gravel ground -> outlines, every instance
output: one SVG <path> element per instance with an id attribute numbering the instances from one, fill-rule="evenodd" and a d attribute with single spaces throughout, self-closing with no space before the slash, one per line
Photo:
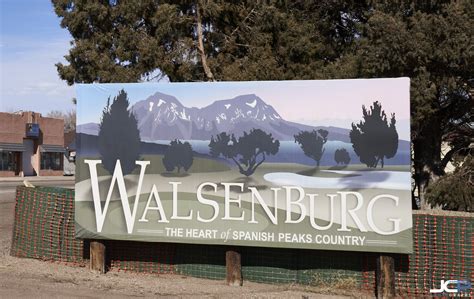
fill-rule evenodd
<path id="1" fill-rule="evenodd" d="M 370 296 L 370 294 L 359 293 L 349 290 L 335 290 L 313 288 L 296 285 L 274 285 L 245 282 L 243 287 L 229 287 L 222 281 L 201 279 L 176 275 L 158 275 L 124 272 L 113 270 L 104 275 L 92 273 L 86 268 L 74 267 L 58 263 L 47 262 L 31 259 L 14 258 L 9 255 L 14 212 L 14 192 L 5 192 L 0 195 L 0 298 L 34 297 L 39 298 L 114 298 L 137 297 L 172 297 L 187 298 L 192 297 L 221 298 L 358 298 Z"/>

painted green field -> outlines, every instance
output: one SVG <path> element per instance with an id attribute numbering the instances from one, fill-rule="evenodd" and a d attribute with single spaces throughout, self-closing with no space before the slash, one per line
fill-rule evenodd
<path id="1" fill-rule="evenodd" d="M 322 166 L 318 168 L 306 165 L 294 163 L 263 163 L 249 179 L 256 178 L 270 172 L 290 172 L 308 176 L 334 178 L 351 177 L 348 175 L 321 171 L 324 170 L 336 170 L 359 171 L 410 171 L 410 165 L 388 165 L 383 168 L 369 168 L 361 164 L 353 164 L 346 166 Z M 152 162 L 147 167 L 146 174 L 161 174 L 165 177 L 184 177 L 194 173 L 228 172 L 230 171 L 236 175 L 241 176 L 236 167 L 231 167 L 227 164 L 217 160 L 195 157 L 191 168 L 186 172 L 182 172 L 179 174 L 175 172 L 167 172 L 162 163 L 163 155 L 144 155 L 140 159 Z M 88 165 L 84 163 L 84 159 L 100 159 L 98 158 L 81 158 L 77 160 L 76 177 L 78 182 L 89 178 L 89 172 Z M 106 176 L 111 174 L 104 169 L 102 165 L 97 165 L 98 176 Z M 139 175 L 139 168 L 136 168 L 131 174 Z"/>

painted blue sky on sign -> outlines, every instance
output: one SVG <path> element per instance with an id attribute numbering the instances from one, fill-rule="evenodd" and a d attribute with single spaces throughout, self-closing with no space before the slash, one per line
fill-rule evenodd
<path id="1" fill-rule="evenodd" d="M 374 101 L 379 101 L 388 115 L 395 113 L 397 121 L 397 130 L 401 139 L 408 140 L 410 135 L 409 126 L 409 78 L 398 78 L 396 79 L 376 79 L 289 81 L 274 81 L 199 83 L 153 83 L 131 84 L 107 84 L 77 85 L 78 107 L 78 124 L 95 123 L 100 122 L 101 112 L 105 105 L 109 96 L 114 97 L 122 88 L 127 91 L 131 105 L 147 98 L 157 92 L 175 96 L 185 107 L 204 107 L 218 100 L 230 99 L 237 96 L 247 94 L 255 94 L 268 104 L 273 106 L 278 113 L 286 120 L 314 126 L 322 125 L 344 128 L 350 128 L 351 123 L 361 120 L 362 114 L 362 105 L 370 106 Z"/>

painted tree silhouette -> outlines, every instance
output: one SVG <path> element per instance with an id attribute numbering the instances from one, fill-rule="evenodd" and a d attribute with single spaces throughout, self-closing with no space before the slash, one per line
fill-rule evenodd
<path id="1" fill-rule="evenodd" d="M 384 158 L 388 159 L 394 157 L 398 148 L 398 134 L 396 130 L 396 121 L 394 112 L 391 116 L 390 123 L 388 120 L 385 111 L 382 110 L 381 104 L 376 100 L 368 111 L 365 106 L 362 106 L 363 114 L 363 120 L 356 124 L 352 123 L 352 129 L 350 132 L 350 138 L 355 152 L 359 157 L 361 162 L 365 164 L 369 167 L 376 168 L 379 162 L 382 168 L 384 167 Z"/>
<path id="2" fill-rule="evenodd" d="M 212 137 L 209 145 L 210 153 L 213 157 L 218 157 L 221 155 L 226 158 L 232 160 L 238 167 L 240 173 L 246 176 L 252 175 L 259 166 L 265 161 L 266 155 L 274 155 L 278 152 L 280 144 L 278 140 L 274 140 L 272 134 L 268 134 L 260 129 L 252 129 L 250 133 L 244 132 L 242 136 L 237 139 L 234 135 L 230 135 L 224 132 Z"/>
<path id="3" fill-rule="evenodd" d="M 182 142 L 176 139 L 176 140 L 170 142 L 170 144 L 166 151 L 162 160 L 164 166 L 165 166 L 166 170 L 170 172 L 176 169 L 179 174 L 182 167 L 185 172 L 189 170 L 193 163 L 193 152 L 191 144 L 188 142 Z"/>
<path id="4" fill-rule="evenodd" d="M 99 152 L 102 158 L 102 163 L 105 169 L 112 173 L 115 167 L 116 161 L 120 160 L 123 174 L 130 174 L 136 166 L 135 161 L 139 158 L 140 142 L 140 135 L 137 125 L 137 121 L 134 114 L 128 110 L 129 104 L 127 93 L 122 89 L 110 104 L 110 97 L 108 98 L 107 105 L 103 110 L 101 121 L 99 127 L 98 144 L 99 148 Z"/>
<path id="5" fill-rule="evenodd" d="M 334 159 L 338 165 L 339 164 L 348 165 L 350 162 L 350 156 L 348 152 L 345 148 L 340 148 L 335 151 Z"/>
<path id="6" fill-rule="evenodd" d="M 294 135 L 295 143 L 299 143 L 301 148 L 306 156 L 316 161 L 317 167 L 319 167 L 321 158 L 324 153 L 325 149 L 324 150 L 324 145 L 327 141 L 328 134 L 329 134 L 327 130 L 319 129 L 320 130 L 306 131 L 302 131 L 298 134 Z"/>

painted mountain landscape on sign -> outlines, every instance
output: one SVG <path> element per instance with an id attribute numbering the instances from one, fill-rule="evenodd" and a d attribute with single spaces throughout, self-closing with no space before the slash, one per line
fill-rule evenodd
<path id="1" fill-rule="evenodd" d="M 328 131 L 328 141 L 325 146 L 326 153 L 321 160 L 321 165 L 331 165 L 334 161 L 334 153 L 339 148 L 344 148 L 348 151 L 352 161 L 357 161 L 357 156 L 350 145 L 349 129 L 340 128 L 332 126 L 311 126 L 285 120 L 272 105 L 268 104 L 256 94 L 247 94 L 224 100 L 218 100 L 207 106 L 200 108 L 184 106 L 176 97 L 161 92 L 157 92 L 143 100 L 136 102 L 130 109 L 135 115 L 142 142 L 151 143 L 167 144 L 171 140 L 177 139 L 186 140 L 192 144 L 194 151 L 203 154 L 209 154 L 208 142 L 212 137 L 224 132 L 238 136 L 253 129 L 260 129 L 270 134 L 281 143 L 280 151 L 275 155 L 268 157 L 268 162 L 294 162 L 309 165 L 313 165 L 314 161 L 303 154 L 295 142 L 295 135 L 302 131 L 307 131 L 323 129 Z M 386 163 L 390 165 L 396 165 L 409 163 L 409 141 L 399 140 L 397 155 Z M 86 123 L 78 126 L 77 133 L 97 136 L 99 131 L 99 123 Z M 93 147 L 89 146 L 89 151 L 96 152 Z M 88 136 L 82 136 L 83 140 L 89 140 Z"/>
<path id="2" fill-rule="evenodd" d="M 134 104 L 131 109 L 137 118 L 140 136 L 143 141 L 151 141 L 175 139 L 192 140 L 207 140 L 221 132 L 225 132 L 239 136 L 253 128 L 259 128 L 271 134 L 277 139 L 283 141 L 294 141 L 294 135 L 303 130 L 316 129 L 324 129 L 330 132 L 329 139 L 349 142 L 349 130 L 333 127 L 314 127 L 284 120 L 272 106 L 264 102 L 261 98 L 254 94 L 241 95 L 231 99 L 216 101 L 204 108 L 186 107 L 175 97 L 163 93 L 157 92 L 145 100 L 140 101 Z M 91 135 L 98 135 L 99 125 L 95 123 L 86 123 L 78 126 L 78 132 Z"/>

